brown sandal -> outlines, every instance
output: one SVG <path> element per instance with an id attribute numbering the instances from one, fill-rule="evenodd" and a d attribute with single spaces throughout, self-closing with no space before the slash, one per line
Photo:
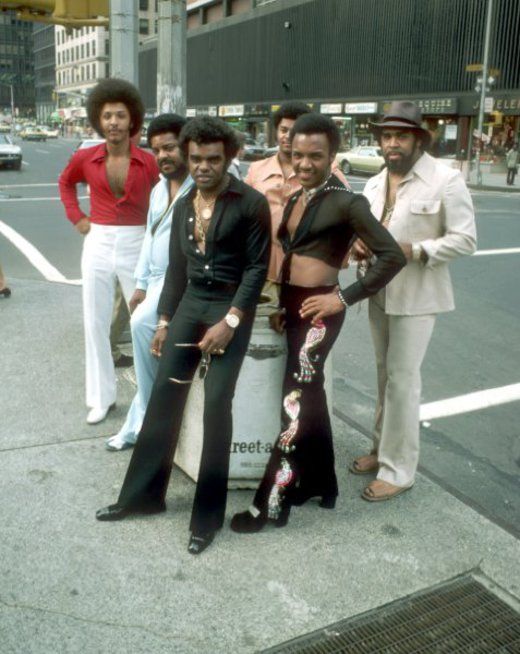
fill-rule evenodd
<path id="1" fill-rule="evenodd" d="M 362 498 L 370 502 L 386 501 L 391 499 L 410 489 L 413 486 L 402 487 L 396 486 L 382 480 L 376 480 L 370 483 L 363 491 L 361 495 Z M 386 492 L 378 493 L 374 490 L 374 485 L 378 482 L 386 486 L 388 490 Z"/>
<path id="2" fill-rule="evenodd" d="M 359 475 L 364 475 L 373 473 L 378 471 L 379 465 L 377 457 L 377 453 L 375 451 L 371 451 L 368 455 L 365 455 L 355 458 L 352 463 L 349 467 L 349 471 L 354 474 Z M 368 466 L 364 466 L 360 465 L 363 459 L 374 459 Z"/>

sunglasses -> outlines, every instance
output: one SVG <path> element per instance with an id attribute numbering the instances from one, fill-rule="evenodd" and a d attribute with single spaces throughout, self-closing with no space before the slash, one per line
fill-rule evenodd
<path id="1" fill-rule="evenodd" d="M 199 379 L 204 380 L 207 374 L 211 360 L 211 354 L 206 352 L 202 352 L 199 370 Z M 199 349 L 198 343 L 177 343 L 173 346 L 180 347 L 194 347 Z M 170 376 L 169 381 L 179 384 L 188 384 L 192 383 L 192 380 L 181 380 L 171 377 Z"/>

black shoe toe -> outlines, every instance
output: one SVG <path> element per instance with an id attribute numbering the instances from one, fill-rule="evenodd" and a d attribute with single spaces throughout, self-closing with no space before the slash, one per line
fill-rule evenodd
<path id="1" fill-rule="evenodd" d="M 190 554 L 197 555 L 203 552 L 213 541 L 215 536 L 215 532 L 210 532 L 203 535 L 197 535 L 191 534 L 188 546 L 188 551 Z"/>
<path id="2" fill-rule="evenodd" d="M 255 517 L 249 510 L 236 514 L 231 518 L 230 529 L 238 533 L 255 533 L 260 531 L 265 525 L 267 521 L 266 517 L 261 514 Z"/>
<path id="3" fill-rule="evenodd" d="M 117 504 L 113 504 L 102 508 L 96 511 L 96 519 L 102 521 L 115 521 L 124 519 L 129 513 L 128 509 Z"/>

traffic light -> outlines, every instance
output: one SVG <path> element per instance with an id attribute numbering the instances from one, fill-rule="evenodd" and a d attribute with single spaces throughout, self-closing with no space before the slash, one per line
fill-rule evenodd
<path id="1" fill-rule="evenodd" d="M 57 24 L 72 27 L 103 25 L 108 26 L 109 8 L 109 0 L 0 0 L 0 10 L 15 10 L 18 19 L 23 20 Z"/>

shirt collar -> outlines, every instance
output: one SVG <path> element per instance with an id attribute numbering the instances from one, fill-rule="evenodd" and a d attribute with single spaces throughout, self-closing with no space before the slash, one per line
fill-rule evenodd
<path id="1" fill-rule="evenodd" d="M 430 184 L 432 179 L 434 164 L 432 157 L 426 153 L 423 153 L 421 157 L 417 160 L 412 168 L 403 179 L 401 183 L 411 180 L 415 175 L 421 178 L 425 183 Z"/>
<path id="2" fill-rule="evenodd" d="M 220 195 L 222 195 L 230 192 L 239 195 L 243 195 L 243 187 L 244 183 L 239 180 L 232 174 L 228 173 L 229 183 L 226 188 L 222 191 Z M 197 188 L 195 182 L 192 188 L 189 189 L 187 196 L 191 199 L 193 199 L 197 192 Z M 190 181 L 191 179 L 190 175 L 189 177 Z"/>
<path id="3" fill-rule="evenodd" d="M 272 156 L 264 160 L 261 164 L 261 182 L 266 180 L 272 176 L 283 176 L 283 172 L 278 156 L 278 152 Z M 295 176 L 294 172 L 291 172 L 287 179 L 290 179 Z"/>
<path id="4" fill-rule="evenodd" d="M 107 151 L 106 147 L 106 143 L 102 143 L 97 146 L 92 147 L 92 153 L 88 160 L 93 161 L 91 162 L 97 161 L 104 160 L 106 156 Z M 145 159 L 143 150 L 130 142 L 130 158 L 142 164 L 145 164 Z"/>

